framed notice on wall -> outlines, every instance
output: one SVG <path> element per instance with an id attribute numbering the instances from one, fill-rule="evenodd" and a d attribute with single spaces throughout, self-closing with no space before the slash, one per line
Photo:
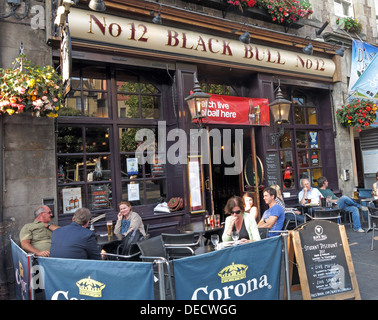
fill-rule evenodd
<path id="1" fill-rule="evenodd" d="M 74 213 L 77 209 L 82 207 L 82 206 L 81 188 L 66 188 L 62 190 L 63 206 L 63 212 L 64 214 L 69 213 Z"/>
<path id="2" fill-rule="evenodd" d="M 192 214 L 205 212 L 204 188 L 204 184 L 202 168 L 201 156 L 188 156 L 188 170 L 189 192 L 189 199 L 190 211 Z"/>

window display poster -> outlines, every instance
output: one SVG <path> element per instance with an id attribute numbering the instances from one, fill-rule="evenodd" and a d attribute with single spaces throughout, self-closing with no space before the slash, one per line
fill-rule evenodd
<path id="1" fill-rule="evenodd" d="M 62 190 L 63 208 L 63 213 L 74 213 L 77 209 L 82 207 L 82 205 L 81 188 L 67 188 Z"/>
<path id="2" fill-rule="evenodd" d="M 140 200 L 139 191 L 139 184 L 134 183 L 132 184 L 128 184 L 128 201 L 138 201 Z"/>
<path id="3" fill-rule="evenodd" d="M 138 175 L 138 159 L 136 158 L 128 158 L 126 159 L 127 169 L 127 174 L 130 175 Z"/>
<path id="4" fill-rule="evenodd" d="M 309 132 L 310 138 L 310 144 L 311 148 L 318 148 L 318 136 L 317 132 Z"/>

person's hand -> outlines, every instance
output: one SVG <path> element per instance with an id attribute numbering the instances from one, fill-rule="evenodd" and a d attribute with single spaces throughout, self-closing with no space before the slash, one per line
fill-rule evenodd
<path id="1" fill-rule="evenodd" d="M 49 257 L 50 253 L 49 251 L 45 250 L 44 251 L 40 251 L 36 252 L 36 255 L 42 257 Z"/>
<path id="2" fill-rule="evenodd" d="M 122 220 L 122 216 L 124 216 L 119 212 L 117 216 L 118 218 L 118 220 Z"/>

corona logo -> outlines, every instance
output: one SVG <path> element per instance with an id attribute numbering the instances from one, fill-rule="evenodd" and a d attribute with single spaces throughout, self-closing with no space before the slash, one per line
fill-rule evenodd
<path id="1" fill-rule="evenodd" d="M 78 286 L 80 295 L 84 295 L 92 297 L 98 298 L 102 297 L 102 291 L 105 287 L 105 284 L 102 283 L 98 281 L 91 279 L 88 275 L 88 278 L 82 279 L 76 282 L 77 287 Z"/>
<path id="2" fill-rule="evenodd" d="M 232 265 L 227 266 L 221 270 L 218 274 L 218 275 L 221 279 L 221 283 L 229 282 L 234 281 L 240 280 L 246 278 L 246 272 L 249 266 L 240 264 L 234 264 L 234 262 L 233 261 Z"/>
<path id="3" fill-rule="evenodd" d="M 24 277 L 24 270 L 22 265 L 20 261 L 19 261 L 18 265 L 19 263 L 19 273 L 22 278 Z"/>

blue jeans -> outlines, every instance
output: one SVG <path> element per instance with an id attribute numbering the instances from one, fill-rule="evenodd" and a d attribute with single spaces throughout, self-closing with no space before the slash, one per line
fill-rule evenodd
<path id="1" fill-rule="evenodd" d="M 343 196 L 338 199 L 337 204 L 339 208 L 352 214 L 353 226 L 353 228 L 355 231 L 360 229 L 361 228 L 360 215 L 359 210 L 361 207 L 361 205 L 355 202 L 350 198 L 346 196 Z"/>

